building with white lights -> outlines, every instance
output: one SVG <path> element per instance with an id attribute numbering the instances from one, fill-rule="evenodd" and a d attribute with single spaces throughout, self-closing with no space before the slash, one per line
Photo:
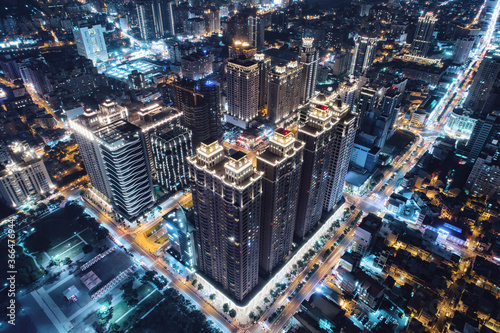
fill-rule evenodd
<path id="1" fill-rule="evenodd" d="M 151 142 L 152 156 L 156 172 L 156 179 L 160 185 L 169 191 L 175 192 L 185 187 L 188 183 L 188 168 L 185 162 L 186 157 L 193 155 L 192 134 L 190 130 L 181 126 L 175 126 L 172 128 L 167 128 L 160 131 L 156 131 L 151 134 Z"/>
<path id="2" fill-rule="evenodd" d="M 266 150 L 257 156 L 257 170 L 262 172 L 262 185 L 263 189 L 262 200 L 262 209 L 260 233 L 260 269 L 265 273 L 270 273 L 291 251 L 296 218 L 300 180 L 302 169 L 304 143 L 295 139 L 294 134 L 288 130 L 281 128 L 274 133 Z"/>
<path id="3" fill-rule="evenodd" d="M 268 74 L 267 115 L 273 124 L 279 124 L 297 110 L 300 104 L 301 91 L 302 75 L 303 74 L 302 65 L 300 65 L 295 61 L 289 61 L 286 65 L 280 66 L 276 66 Z"/>
<path id="4" fill-rule="evenodd" d="M 260 74 L 258 62 L 251 60 L 238 58 L 229 61 L 227 65 L 227 92 L 228 108 L 226 117 L 226 121 L 233 123 L 238 126 L 242 127 L 246 127 L 252 120 L 258 116 L 259 98 L 259 80 Z"/>
<path id="5" fill-rule="evenodd" d="M 378 40 L 375 38 L 362 37 L 358 37 L 355 41 L 355 47 L 350 69 L 349 72 L 350 75 L 359 76 L 372 65 L 374 60 L 375 54 L 377 50 L 377 46 Z"/>
<path id="6" fill-rule="evenodd" d="M 96 111 L 87 110 L 84 114 L 69 122 L 70 127 L 73 131 L 86 169 L 92 186 L 101 196 L 105 197 L 117 212 L 129 220 L 137 217 L 154 204 L 151 175 L 148 162 L 145 138 L 140 128 L 128 122 L 126 108 L 121 107 L 112 102 L 107 101 Z"/>
<path id="7" fill-rule="evenodd" d="M 221 285 L 224 290 L 238 300 L 242 300 L 258 284 L 259 262 L 259 238 L 261 215 L 262 183 L 262 174 L 255 171 L 249 158 L 242 151 L 227 157 L 223 148 L 217 141 L 207 142 L 202 142 L 195 155 L 188 158 L 190 181 L 192 188 L 194 216 L 196 236 L 197 270 Z"/>
<path id="8" fill-rule="evenodd" d="M 4 202 L 13 207 L 17 207 L 31 197 L 35 198 L 43 194 L 48 194 L 54 187 L 41 157 L 26 145 L 17 143 L 9 147 L 10 152 L 9 156 L 9 160 L 4 169 L 0 171 L 0 193 Z"/>
<path id="9" fill-rule="evenodd" d="M 433 39 L 433 35 L 436 24 L 438 20 L 433 14 L 432 12 L 428 12 L 423 16 L 419 17 L 412 44 L 411 45 L 411 55 L 419 57 L 427 57 Z"/>
<path id="10" fill-rule="evenodd" d="M 302 46 L 299 53 L 299 63 L 302 64 L 304 73 L 303 72 L 302 81 L 303 81 L 302 88 L 301 102 L 304 103 L 312 97 L 315 93 L 317 76 L 319 59 L 319 52 L 314 46 L 314 38 L 306 37 L 302 39 Z"/>
<path id="11" fill-rule="evenodd" d="M 478 119 L 471 117 L 473 112 L 468 109 L 455 108 L 450 114 L 449 119 L 445 125 L 445 130 L 448 136 L 459 139 L 468 140 L 472 133 L 475 125 Z"/>
<path id="12" fill-rule="evenodd" d="M 106 63 L 108 60 L 108 54 L 106 45 L 103 33 L 106 29 L 100 25 L 96 25 L 88 26 L 83 25 L 78 27 L 74 27 L 73 32 L 78 52 L 78 54 L 88 59 L 92 60 L 94 67 L 101 63 Z"/>

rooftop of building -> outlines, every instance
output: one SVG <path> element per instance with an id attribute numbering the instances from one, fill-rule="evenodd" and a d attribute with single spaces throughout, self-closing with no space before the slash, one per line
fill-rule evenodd
<path id="1" fill-rule="evenodd" d="M 133 124 L 123 119 L 120 119 L 110 124 L 105 126 L 104 126 L 95 131 L 95 134 L 100 140 L 109 145 L 118 145 L 128 140 L 130 136 L 140 132 L 140 128 Z"/>

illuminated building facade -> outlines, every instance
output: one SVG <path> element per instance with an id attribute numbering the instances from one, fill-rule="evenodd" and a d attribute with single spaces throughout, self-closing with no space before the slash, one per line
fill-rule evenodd
<path id="1" fill-rule="evenodd" d="M 348 170 L 354 144 L 355 137 L 357 129 L 357 117 L 353 114 L 349 112 L 349 106 L 338 99 L 329 107 L 333 113 L 333 117 L 335 120 L 335 129 L 332 135 L 332 149 L 328 171 L 328 175 L 326 179 L 326 195 L 323 208 L 328 212 L 332 210 L 341 200 L 345 181 Z"/>
<path id="2" fill-rule="evenodd" d="M 262 209 L 260 233 L 260 267 L 262 272 L 270 273 L 285 257 L 291 251 L 296 218 L 300 180 L 302 169 L 304 143 L 296 140 L 293 133 L 287 129 L 279 128 L 271 139 L 268 147 L 264 152 L 257 156 L 257 170 L 263 173 L 262 184 L 263 189 L 262 200 Z"/>
<path id="3" fill-rule="evenodd" d="M 364 73 L 373 63 L 377 47 L 378 40 L 375 38 L 362 37 L 358 37 L 355 41 L 355 47 L 350 69 L 349 74 L 351 75 L 358 76 Z"/>
<path id="4" fill-rule="evenodd" d="M 257 62 L 252 60 L 238 58 L 229 61 L 227 65 L 227 83 L 228 115 L 234 119 L 239 120 L 243 123 L 247 124 L 258 116 L 259 96 L 259 66 Z"/>
<path id="5" fill-rule="evenodd" d="M 194 249 L 195 239 L 194 233 L 195 229 L 188 221 L 185 213 L 182 207 L 179 204 L 178 207 L 165 215 L 163 217 L 171 248 L 175 250 L 179 256 L 180 261 L 189 269 L 194 269 L 195 263 L 195 253 Z"/>
<path id="6" fill-rule="evenodd" d="M 276 124 L 279 123 L 285 119 L 292 113 L 297 110 L 300 104 L 300 98 L 302 78 L 302 65 L 299 65 L 296 61 L 292 61 L 283 66 L 275 66 L 273 70 L 268 73 L 268 81 L 267 114 L 272 123 Z"/>
<path id="7" fill-rule="evenodd" d="M 298 139 L 305 143 L 299 198 L 298 203 L 297 218 L 295 230 L 295 236 L 300 239 L 304 238 L 309 231 L 318 223 L 321 217 L 326 194 L 326 190 L 328 170 L 333 147 L 332 137 L 335 131 L 335 127 L 332 121 L 333 113 L 327 106 L 319 104 L 312 104 L 307 119 L 307 123 L 299 128 L 298 133 Z"/>
<path id="8" fill-rule="evenodd" d="M 185 187 L 188 182 L 188 170 L 185 161 L 186 157 L 193 155 L 192 138 L 191 131 L 181 126 L 175 126 L 175 127 L 153 132 L 151 136 L 151 142 L 152 154 L 156 172 L 156 177 L 159 184 L 169 191 L 175 192 Z"/>
<path id="9" fill-rule="evenodd" d="M 0 173 L 0 193 L 5 203 L 13 207 L 16 207 L 24 202 L 30 197 L 34 197 L 43 194 L 49 193 L 54 188 L 42 159 L 32 150 L 29 147 L 17 144 L 10 147 L 12 151 L 9 161 L 5 164 L 5 168 Z"/>
<path id="10" fill-rule="evenodd" d="M 319 51 L 313 46 L 314 38 L 306 37 L 302 39 L 302 46 L 299 53 L 299 61 L 301 65 L 302 63 L 304 73 L 302 78 L 303 82 L 301 102 L 304 103 L 311 98 L 314 94 L 316 86 L 317 75 L 318 69 L 319 55 Z"/>
<path id="11" fill-rule="evenodd" d="M 216 141 L 202 142 L 195 155 L 188 158 L 190 180 L 192 185 L 194 217 L 196 233 L 197 269 L 212 279 L 221 284 L 224 289 L 238 300 L 242 300 L 258 283 L 259 261 L 259 232 L 261 216 L 262 175 L 254 170 L 252 163 L 244 153 L 238 152 L 229 157 L 225 155 L 223 147 Z"/>
<path id="12" fill-rule="evenodd" d="M 204 140 L 219 140 L 222 138 L 220 93 L 220 84 L 214 81 L 208 80 L 193 81 L 189 80 L 180 80 L 170 84 L 174 87 L 174 103 L 177 108 L 183 112 L 182 121 L 183 125 L 192 131 L 194 147 Z"/>
<path id="13" fill-rule="evenodd" d="M 126 121 L 127 114 L 126 109 L 118 106 L 111 102 L 107 102 L 103 107 L 96 111 L 87 110 L 84 114 L 73 120 L 69 121 L 70 127 L 73 131 L 88 174 L 92 187 L 109 200 L 116 211 L 128 219 L 136 218 L 154 203 L 151 175 L 147 158 L 147 153 L 145 138 L 140 128 Z"/>
<path id="14" fill-rule="evenodd" d="M 419 17 L 418 21 L 417 26 L 411 47 L 411 55 L 419 57 L 427 57 L 432 42 L 434 29 L 438 20 L 430 11 L 423 16 Z"/>
<path id="15" fill-rule="evenodd" d="M 104 37 L 103 32 L 106 29 L 100 25 L 96 25 L 90 26 L 84 26 L 74 27 L 73 32 L 78 52 L 78 54 L 88 59 L 92 60 L 94 67 L 99 63 L 106 63 L 108 60 L 108 56 L 107 49 Z"/>
<path id="16" fill-rule="evenodd" d="M 262 49 L 264 45 L 264 24 L 261 18 L 257 16 L 250 16 L 248 19 L 248 41 L 250 45 L 254 47 L 258 50 Z"/>

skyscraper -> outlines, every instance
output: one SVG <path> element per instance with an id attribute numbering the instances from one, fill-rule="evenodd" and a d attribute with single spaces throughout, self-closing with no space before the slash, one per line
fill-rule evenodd
<path id="1" fill-rule="evenodd" d="M 152 152 L 158 183 L 168 190 L 173 192 L 178 191 L 185 187 L 188 183 L 188 169 L 185 159 L 193 154 L 192 139 L 191 131 L 181 126 L 175 126 L 172 128 L 167 128 L 156 132 L 151 135 L 151 142 Z"/>
<path id="2" fill-rule="evenodd" d="M 39 196 L 43 194 L 48 194 L 54 187 L 41 157 L 36 154 L 29 146 L 21 144 L 15 144 L 9 147 L 11 154 L 7 157 L 8 161 L 0 172 L 0 194 L 4 202 L 13 207 L 17 207 L 30 197 Z"/>
<path id="3" fill-rule="evenodd" d="M 248 123 L 258 116 L 259 96 L 259 66 L 257 62 L 252 60 L 242 58 L 238 58 L 229 61 L 227 65 L 227 93 L 229 122 L 233 122 L 240 127 L 246 127 Z"/>
<path id="4" fill-rule="evenodd" d="M 313 45 L 314 41 L 314 38 L 306 37 L 302 39 L 302 46 L 299 53 L 300 64 L 302 64 L 303 68 L 303 84 L 302 91 L 301 102 L 304 103 L 312 97 L 315 91 L 318 67 L 319 57 L 319 53 Z"/>
<path id="5" fill-rule="evenodd" d="M 257 156 L 257 170 L 263 173 L 262 185 L 263 189 L 262 200 L 262 209 L 260 233 L 260 269 L 265 273 L 271 272 L 284 258 L 291 250 L 296 219 L 298 195 L 302 168 L 304 143 L 296 140 L 293 133 L 280 127 L 271 139 L 268 147 L 264 152 Z"/>
<path id="6" fill-rule="evenodd" d="M 85 26 L 74 27 L 73 32 L 77 48 L 78 54 L 92 60 L 94 67 L 99 63 L 104 63 L 108 61 L 108 55 L 103 33 L 104 29 L 101 25 L 83 25 Z"/>
<path id="7" fill-rule="evenodd" d="M 315 104 L 311 104 L 307 119 L 307 123 L 299 128 L 298 133 L 298 140 L 305 142 L 304 154 L 301 178 L 296 225 L 294 234 L 297 238 L 302 239 L 319 221 L 321 217 L 325 198 L 328 172 L 329 165 L 333 147 L 332 135 L 334 134 L 335 128 L 332 122 L 332 113 L 327 106 L 319 103 Z M 323 102 L 324 95 L 318 95 L 323 98 L 316 98 L 319 102 Z"/>
<path id="8" fill-rule="evenodd" d="M 333 119 L 335 119 L 335 131 L 332 135 L 332 153 L 328 170 L 328 175 L 326 179 L 326 195 L 323 207 L 325 211 L 331 211 L 334 206 L 341 201 L 345 180 L 349 165 L 357 129 L 357 120 L 355 115 L 349 112 L 349 105 L 343 103 L 338 96 L 337 99 L 330 107 L 333 114 Z"/>
<path id="9" fill-rule="evenodd" d="M 259 69 L 259 95 L 258 110 L 262 110 L 267 107 L 268 91 L 268 74 L 271 68 L 271 58 L 266 56 L 262 53 L 258 53 L 254 55 L 254 60 L 257 61 Z"/>
<path id="10" fill-rule="evenodd" d="M 73 120 L 69 121 L 70 127 L 73 131 L 88 174 L 92 187 L 109 200 L 115 210 L 128 219 L 132 219 L 137 217 L 154 203 L 152 186 L 144 136 L 140 128 L 126 121 L 126 109 L 109 105 L 96 111 L 87 110 L 84 114 Z"/>
<path id="11" fill-rule="evenodd" d="M 210 142 L 202 142 L 195 155 L 188 158 L 189 172 L 193 196 L 194 218 L 196 229 L 197 269 L 220 284 L 226 290 L 238 300 L 242 300 L 258 284 L 259 258 L 259 232 L 261 216 L 262 176 L 254 170 L 252 163 L 244 153 L 238 152 L 230 156 L 225 156 L 223 148 L 216 141 Z"/>
<path id="12" fill-rule="evenodd" d="M 464 104 L 467 107 L 471 108 L 474 112 L 476 114 L 480 113 L 485 104 L 489 94 L 500 72 L 500 48 L 488 52 L 484 57 L 474 78 L 474 80 Z"/>
<path id="13" fill-rule="evenodd" d="M 256 16 L 250 16 L 248 19 L 248 41 L 251 46 L 255 47 L 259 52 L 263 48 L 264 44 L 264 25 L 260 17 Z"/>
<path id="14" fill-rule="evenodd" d="M 155 25 L 154 16 L 154 5 L 152 0 L 140 0 L 136 2 L 136 6 L 138 23 L 141 35 L 141 39 L 145 41 L 149 41 L 153 40 L 156 36 L 156 30 L 157 26 Z"/>
<path id="15" fill-rule="evenodd" d="M 290 114 L 298 109 L 300 102 L 302 75 L 303 74 L 302 65 L 298 65 L 296 61 L 292 61 L 282 66 L 275 66 L 272 71 L 268 73 L 268 79 L 267 114 L 272 123 L 276 124 L 286 119 Z"/>
<path id="16" fill-rule="evenodd" d="M 153 9 L 154 20 L 156 36 L 159 37 L 171 36 L 175 35 L 173 8 L 174 2 L 170 0 L 155 0 L 153 3 L 154 6 Z"/>
<path id="17" fill-rule="evenodd" d="M 358 37 L 355 42 L 355 47 L 350 69 L 349 74 L 352 75 L 358 76 L 364 73 L 373 63 L 377 47 L 378 40 L 375 38 L 362 37 Z"/>
<path id="18" fill-rule="evenodd" d="M 193 132 L 193 143 L 195 147 L 202 141 L 211 139 L 216 140 L 221 140 L 222 136 L 221 119 L 220 90 L 220 84 L 214 81 L 208 80 L 190 81 L 192 80 L 180 80 L 171 84 L 174 89 L 174 104 L 178 109 L 183 111 L 182 124 Z"/>
<path id="19" fill-rule="evenodd" d="M 415 56 L 422 57 L 427 57 L 432 42 L 434 29 L 436 24 L 438 20 L 433 14 L 432 12 L 428 12 L 423 16 L 419 17 L 413 41 L 411 45 L 411 54 Z"/>

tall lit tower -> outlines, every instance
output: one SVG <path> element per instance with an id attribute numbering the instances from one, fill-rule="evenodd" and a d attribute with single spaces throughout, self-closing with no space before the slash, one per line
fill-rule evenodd
<path id="1" fill-rule="evenodd" d="M 303 66 L 303 84 L 302 91 L 301 102 L 304 103 L 311 98 L 315 91 L 317 75 L 319 58 L 319 53 L 313 45 L 315 39 L 310 37 L 302 38 L 302 46 L 300 50 L 299 55 L 300 62 Z"/>
<path id="2" fill-rule="evenodd" d="M 233 119 L 240 120 L 241 124 L 247 124 L 258 116 L 259 96 L 259 82 L 260 72 L 258 62 L 248 59 L 238 58 L 228 62 L 227 67 L 227 87 L 228 113 Z"/>
<path id="3" fill-rule="evenodd" d="M 256 16 L 257 17 L 250 16 L 248 19 L 248 41 L 251 46 L 255 47 L 258 51 L 261 50 L 264 45 L 264 25 L 260 17 Z"/>
<path id="4" fill-rule="evenodd" d="M 354 54 L 352 59 L 351 66 L 349 73 L 351 75 L 359 76 L 372 65 L 376 52 L 378 39 L 374 38 L 362 37 L 358 37 L 355 42 Z"/>
<path id="5" fill-rule="evenodd" d="M 78 52 L 78 54 L 92 60 L 94 67 L 99 63 L 104 63 L 108 61 L 108 55 L 103 33 L 104 29 L 101 25 L 88 25 L 86 26 L 74 27 L 73 32 Z"/>
<path id="6" fill-rule="evenodd" d="M 149 41 L 153 40 L 156 36 L 155 30 L 157 26 L 155 25 L 154 14 L 154 5 L 152 0 L 140 0 L 136 2 L 137 17 L 139 28 L 140 29 L 141 39 L 145 41 Z"/>
<path id="7" fill-rule="evenodd" d="M 92 187 L 105 197 L 113 206 L 115 210 L 122 214 L 128 219 L 136 218 L 154 203 L 152 184 L 147 156 L 144 136 L 140 128 L 126 121 L 126 109 L 107 102 L 105 106 L 96 111 L 87 111 L 76 119 L 69 121 L 70 127 L 73 131 L 88 174 Z"/>
<path id="8" fill-rule="evenodd" d="M 304 143 L 296 140 L 293 133 L 280 127 L 274 134 L 267 149 L 257 157 L 257 170 L 263 173 L 262 187 L 263 186 L 261 225 L 260 232 L 260 269 L 265 273 L 271 272 L 284 258 L 291 250 L 296 218 L 299 187 L 301 174 Z"/>
<path id="9" fill-rule="evenodd" d="M 339 96 L 331 107 L 335 121 L 335 131 L 332 136 L 332 140 L 333 148 L 328 171 L 328 175 L 326 179 L 326 196 L 323 207 L 325 211 L 330 211 L 341 200 L 345 181 L 349 165 L 355 138 L 357 127 L 357 120 L 355 115 L 349 112 L 349 105 L 342 103 Z"/>
<path id="10" fill-rule="evenodd" d="M 226 156 L 223 149 L 217 141 L 207 142 L 202 142 L 195 155 L 188 158 L 190 180 L 192 188 L 194 216 L 196 231 L 197 269 L 219 283 L 232 295 L 238 300 L 242 300 L 258 284 L 259 258 L 259 232 L 261 217 L 262 175 L 254 170 L 252 163 L 244 153 L 238 152 L 230 156 Z"/>
<path id="11" fill-rule="evenodd" d="M 309 111 L 306 124 L 299 128 L 298 133 L 298 139 L 305 143 L 301 181 L 299 189 L 299 195 L 297 217 L 295 229 L 295 237 L 301 239 L 318 223 L 321 217 L 325 198 L 328 170 L 333 147 L 332 142 L 332 136 L 335 130 L 334 124 L 332 122 L 332 113 L 327 106 L 320 104 L 313 105 Z"/>
<path id="12" fill-rule="evenodd" d="M 413 41 L 411 45 L 411 54 L 415 56 L 421 57 L 425 57 L 427 56 L 432 42 L 434 29 L 438 19 L 434 16 L 432 12 L 428 12 L 423 16 L 419 17 Z"/>
<path id="13" fill-rule="evenodd" d="M 272 122 L 276 124 L 285 119 L 293 112 L 299 109 L 302 78 L 302 65 L 300 65 L 295 61 L 290 61 L 289 63 L 283 66 L 275 66 L 273 70 L 268 73 L 267 115 Z"/>

